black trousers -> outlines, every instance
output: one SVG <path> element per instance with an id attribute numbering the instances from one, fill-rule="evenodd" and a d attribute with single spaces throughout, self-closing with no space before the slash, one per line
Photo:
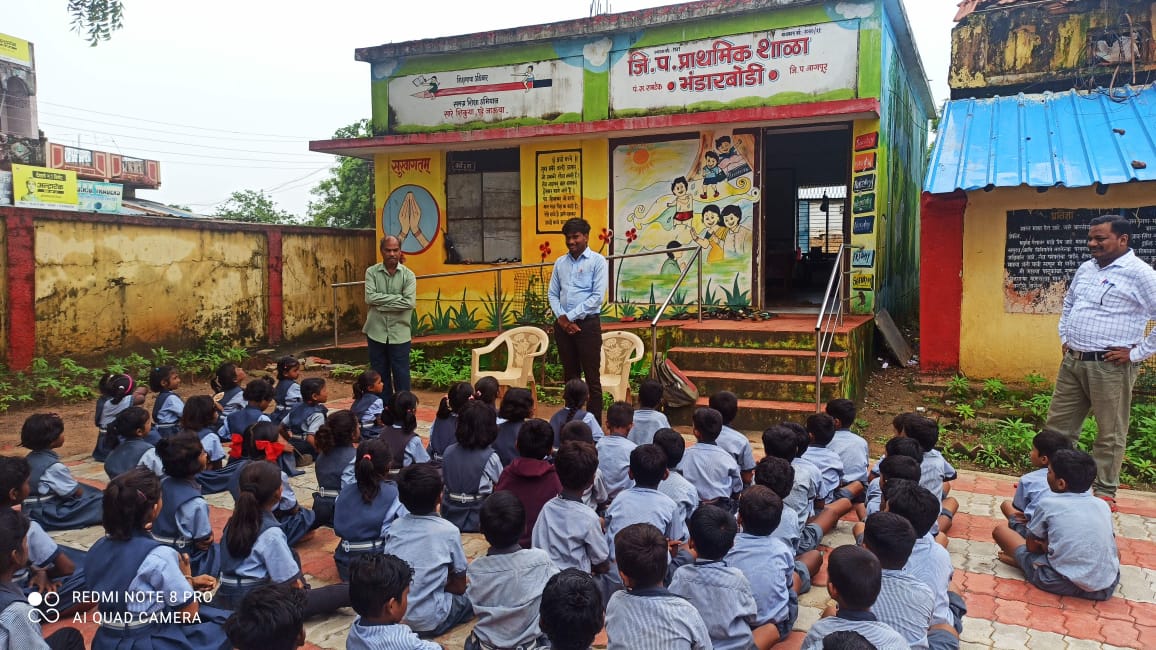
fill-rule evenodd
<path id="1" fill-rule="evenodd" d="M 603 394 L 600 375 L 600 370 L 602 339 L 600 318 L 597 314 L 574 322 L 581 329 L 577 334 L 569 335 L 555 322 L 554 332 L 565 381 L 576 378 L 584 378 L 589 388 L 590 396 L 586 409 L 601 425 L 603 410 Z"/>
<path id="2" fill-rule="evenodd" d="M 45 642 L 51 650 L 85 650 L 85 643 L 82 634 L 75 628 L 66 627 L 57 630 L 46 638 Z"/>

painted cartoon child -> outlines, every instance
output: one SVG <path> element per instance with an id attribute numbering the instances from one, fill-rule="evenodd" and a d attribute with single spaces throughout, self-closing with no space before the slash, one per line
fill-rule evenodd
<path id="1" fill-rule="evenodd" d="M 431 76 L 428 80 L 428 85 L 427 92 L 432 96 L 436 96 L 439 88 L 439 82 L 437 76 Z"/>
<path id="2" fill-rule="evenodd" d="M 693 217 L 693 209 L 692 196 L 689 192 L 689 184 L 686 177 L 681 176 L 674 179 L 671 185 L 671 190 L 675 197 L 675 201 L 667 203 L 668 207 L 675 207 L 674 221 L 679 224 L 688 226 Z"/>
<path id="3" fill-rule="evenodd" d="M 719 198 L 720 194 L 717 185 L 727 180 L 727 175 L 719 166 L 719 155 L 713 151 L 707 151 L 704 155 L 703 167 L 701 171 L 702 179 L 702 191 L 698 197 L 705 201 L 708 197 L 708 185 L 713 191 L 713 198 Z"/>
<path id="4" fill-rule="evenodd" d="M 740 152 L 734 146 L 730 136 L 721 136 L 715 140 L 715 146 L 718 152 L 719 167 L 724 171 L 728 180 L 732 180 L 738 177 L 751 172 L 752 170 L 748 163 Z"/>
<path id="5" fill-rule="evenodd" d="M 726 234 L 726 229 L 720 226 L 721 215 L 718 205 L 711 204 L 704 207 L 702 211 L 702 219 L 704 228 L 701 233 L 692 233 L 695 242 L 704 250 L 707 263 L 721 261 L 724 256 L 724 241 Z"/>
<path id="6" fill-rule="evenodd" d="M 724 252 L 730 257 L 741 257 L 750 255 L 753 237 L 753 233 L 750 228 L 742 225 L 742 211 L 738 205 L 729 205 L 722 209 L 722 217 L 725 228 L 724 243 Z"/>
<path id="7" fill-rule="evenodd" d="M 660 269 L 660 274 L 665 275 L 681 275 L 684 263 L 683 258 L 684 253 L 680 251 L 674 252 L 670 252 L 674 249 L 682 248 L 683 244 L 677 240 L 670 240 L 666 246 L 667 251 L 666 255 L 667 257 L 663 262 Z"/>
<path id="8" fill-rule="evenodd" d="M 519 75 L 524 78 L 523 83 L 524 87 L 527 92 L 534 87 L 534 66 L 529 65 L 526 72 Z"/>

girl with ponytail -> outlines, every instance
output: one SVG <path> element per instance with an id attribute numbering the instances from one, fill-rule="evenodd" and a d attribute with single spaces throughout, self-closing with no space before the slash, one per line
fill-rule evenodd
<path id="1" fill-rule="evenodd" d="M 104 464 L 106 473 L 111 479 L 138 465 L 146 466 L 159 476 L 163 474 L 163 468 L 156 454 L 153 444 L 146 439 L 150 430 L 150 418 L 147 410 L 140 407 L 129 407 L 117 415 L 108 428 L 108 442 L 115 443 Z"/>
<path id="2" fill-rule="evenodd" d="M 393 458 L 389 445 L 382 439 L 372 439 L 362 443 L 358 448 L 355 469 L 356 482 L 343 488 L 336 501 L 334 513 L 334 531 L 341 539 L 334 553 L 334 560 L 342 580 L 347 582 L 349 578 L 349 566 L 357 556 L 372 553 L 380 553 L 384 546 L 384 539 L 392 523 L 402 512 L 396 484 L 388 478 Z"/>
<path id="3" fill-rule="evenodd" d="M 383 426 L 382 416 L 385 408 L 381 393 L 384 389 L 382 377 L 377 371 L 370 369 L 360 374 L 353 385 L 353 391 L 354 403 L 350 409 L 357 418 L 364 438 L 375 438 L 381 433 Z"/>
<path id="4" fill-rule="evenodd" d="M 556 412 L 550 419 L 550 424 L 553 429 L 555 438 L 554 443 L 555 448 L 560 446 L 560 435 L 562 427 L 573 420 L 584 422 L 590 427 L 595 442 L 602 438 L 604 434 L 599 424 L 592 414 L 589 413 L 584 409 L 589 398 L 589 390 L 585 381 L 575 378 L 566 382 L 563 391 L 563 396 L 565 407 Z"/>
<path id="5" fill-rule="evenodd" d="M 319 490 L 313 493 L 313 511 L 316 515 L 315 526 L 333 526 L 334 504 L 343 487 L 354 482 L 354 461 L 357 451 L 356 445 L 360 439 L 359 427 L 356 417 L 348 410 L 340 410 L 329 414 L 324 425 L 319 428 L 315 436 L 315 444 L 320 453 L 315 463 L 315 467 Z"/>
<path id="6" fill-rule="evenodd" d="M 386 441 L 393 452 L 391 476 L 396 476 L 403 467 L 416 463 L 425 463 L 430 461 L 430 457 L 416 434 L 417 421 L 416 412 L 419 400 L 411 391 L 399 391 L 391 397 L 387 412 L 387 425 L 381 433 L 381 438 Z"/>
<path id="7" fill-rule="evenodd" d="M 459 413 L 472 398 L 474 393 L 473 387 L 468 382 L 457 382 L 451 386 L 448 392 L 441 400 L 430 432 L 429 443 L 427 449 L 432 461 L 440 466 L 443 457 L 447 448 L 456 442 L 456 432 Z"/>
<path id="8" fill-rule="evenodd" d="M 267 463 L 273 465 L 273 471 L 280 475 L 281 489 L 278 502 L 272 512 L 290 546 L 296 545 L 314 528 L 315 515 L 312 511 L 299 505 L 287 476 L 277 463 L 285 449 L 285 445 L 281 438 L 279 426 L 270 422 L 258 422 L 247 429 L 245 433 L 233 443 L 229 454 L 236 459 L 230 463 L 243 463 L 247 465 L 237 468 L 231 479 L 229 491 L 237 502 L 241 495 L 241 487 L 244 483 L 243 477 L 248 465 Z"/>
<path id="9" fill-rule="evenodd" d="M 129 407 L 143 405 L 148 390 L 148 386 L 137 386 L 132 377 L 126 374 L 110 373 L 101 378 L 98 387 L 100 395 L 97 401 L 94 422 L 98 430 L 97 439 L 92 455 L 94 460 L 102 462 L 116 445 L 115 437 L 110 437 L 107 432 L 109 426 L 118 414 Z"/>

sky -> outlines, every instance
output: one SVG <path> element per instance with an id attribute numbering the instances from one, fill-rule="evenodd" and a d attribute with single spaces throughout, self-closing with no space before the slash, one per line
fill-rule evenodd
<path id="1" fill-rule="evenodd" d="M 39 122 L 50 141 L 161 161 L 162 188 L 138 196 L 209 214 L 236 189 L 264 190 L 280 207 L 300 216 L 306 213 L 312 187 L 326 177 L 334 157 L 308 152 L 308 140 L 329 138 L 336 129 L 370 116 L 370 64 L 354 61 L 354 48 L 587 17 L 592 0 L 507 0 L 501 3 L 449 0 L 428 3 L 397 0 L 125 0 L 124 28 L 94 48 L 71 29 L 66 0 L 0 0 L 0 32 L 35 43 Z M 904 0 L 937 105 L 948 97 L 947 76 L 955 0 Z M 610 0 L 614 13 L 672 3 L 659 0 Z"/>

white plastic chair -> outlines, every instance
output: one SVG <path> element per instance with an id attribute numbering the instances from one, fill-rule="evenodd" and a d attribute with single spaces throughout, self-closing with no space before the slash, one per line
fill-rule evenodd
<path id="1" fill-rule="evenodd" d="M 644 357 L 645 349 L 643 340 L 637 335 L 627 331 L 611 331 L 602 333 L 602 342 L 600 370 L 602 387 L 605 392 L 610 392 L 616 401 L 627 401 L 630 393 L 629 378 L 632 363 Z"/>
<path id="2" fill-rule="evenodd" d="M 471 349 L 471 383 L 476 384 L 479 379 L 486 376 L 495 378 L 500 386 L 529 388 L 535 384 L 533 373 L 533 361 L 535 357 L 543 356 L 548 349 L 549 341 L 547 333 L 539 327 L 531 326 L 522 326 L 501 333 L 485 347 Z M 481 371 L 479 368 L 481 356 L 494 352 L 500 345 L 506 345 L 507 365 L 503 371 Z"/>

